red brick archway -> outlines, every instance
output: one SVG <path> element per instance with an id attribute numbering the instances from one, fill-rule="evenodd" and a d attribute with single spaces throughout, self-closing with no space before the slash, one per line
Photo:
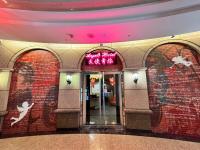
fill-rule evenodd
<path id="1" fill-rule="evenodd" d="M 162 133 L 173 134 L 187 136 L 200 137 L 200 56 L 194 49 L 187 45 L 178 43 L 167 43 L 159 46 L 152 50 L 147 57 L 146 62 L 147 71 L 148 87 L 150 108 L 153 112 L 152 119 L 152 128 L 153 132 Z"/>
<path id="2" fill-rule="evenodd" d="M 59 62 L 55 56 L 51 52 L 44 50 L 32 50 L 22 54 L 16 61 L 14 65 L 14 71 L 11 78 L 11 83 L 9 96 L 7 108 L 8 112 L 4 119 L 2 131 L 2 134 L 5 135 L 19 134 L 36 133 L 42 131 L 56 131 L 56 120 L 55 116 L 54 111 L 57 107 L 58 92 L 59 78 L 59 66 L 60 68 Z M 23 109 L 27 102 L 29 107 L 33 103 L 35 104 L 30 108 L 28 110 L 25 116 L 19 121 L 15 123 L 11 126 L 11 123 L 16 120 L 11 117 L 19 118 L 20 114 L 22 115 Z"/>

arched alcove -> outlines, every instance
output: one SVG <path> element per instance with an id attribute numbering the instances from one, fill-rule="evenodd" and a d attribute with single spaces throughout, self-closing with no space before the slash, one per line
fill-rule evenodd
<path id="1" fill-rule="evenodd" d="M 14 64 L 13 69 L 14 70 L 12 74 L 9 95 L 7 108 L 8 114 L 4 118 L 2 132 L 2 134 L 6 135 L 21 134 L 35 133 L 43 131 L 56 131 L 56 118 L 54 111 L 57 107 L 58 94 L 59 80 L 59 71 L 60 65 L 59 61 L 54 54 L 48 51 L 39 49 L 33 49 L 25 52 L 18 56 Z"/>
<path id="2" fill-rule="evenodd" d="M 47 47 L 43 46 L 29 46 L 25 48 L 24 48 L 19 51 L 14 55 L 13 55 L 8 64 L 8 68 L 13 68 L 16 61 L 21 55 L 28 52 L 29 51 L 38 50 L 42 50 L 47 51 L 53 54 L 56 59 L 58 60 L 60 67 L 61 70 L 63 67 L 63 63 L 60 56 L 54 51 L 51 49 Z"/>
<path id="3" fill-rule="evenodd" d="M 150 108 L 153 112 L 152 117 L 152 131 L 158 133 L 163 133 L 187 136 L 200 137 L 200 85 L 200 55 L 195 49 L 188 45 L 184 43 L 164 43 L 151 50 L 146 59 L 147 75 L 149 100 Z"/>

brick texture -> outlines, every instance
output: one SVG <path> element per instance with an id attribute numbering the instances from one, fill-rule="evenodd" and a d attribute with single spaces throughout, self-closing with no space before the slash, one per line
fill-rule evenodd
<path id="1" fill-rule="evenodd" d="M 153 112 L 152 119 L 152 131 L 158 133 L 164 133 L 178 135 L 183 136 L 200 137 L 200 55 L 194 50 L 190 47 L 177 43 L 172 43 L 159 46 L 150 52 L 146 61 L 149 96 L 150 108 Z M 192 65 L 188 66 L 183 63 L 174 64 L 173 57 L 181 56 L 187 63 L 192 61 Z"/>
<path id="2" fill-rule="evenodd" d="M 59 76 L 59 63 L 57 59 L 50 52 L 42 50 L 34 50 L 23 54 L 19 57 L 15 63 L 14 67 L 14 71 L 12 75 L 11 82 L 9 97 L 7 109 L 9 113 L 5 117 L 3 123 L 2 134 L 7 135 L 17 134 L 36 133 L 42 131 L 56 131 L 56 117 L 53 112 L 57 107 L 58 92 Z M 11 126 L 11 121 L 12 123 L 11 117 L 19 118 L 19 111 L 17 110 L 17 106 L 21 107 L 24 101 L 26 101 L 30 104 L 34 103 L 33 107 L 31 108 L 22 120 Z"/>

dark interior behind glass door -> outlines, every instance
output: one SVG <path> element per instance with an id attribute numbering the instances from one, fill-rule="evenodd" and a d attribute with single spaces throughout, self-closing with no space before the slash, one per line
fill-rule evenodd
<path id="1" fill-rule="evenodd" d="M 120 122 L 120 117 L 119 96 L 119 74 L 107 74 L 101 73 L 103 74 L 94 74 L 86 75 L 86 88 L 87 92 L 86 105 L 86 123 L 89 124 L 105 125 L 114 124 L 119 124 Z"/>

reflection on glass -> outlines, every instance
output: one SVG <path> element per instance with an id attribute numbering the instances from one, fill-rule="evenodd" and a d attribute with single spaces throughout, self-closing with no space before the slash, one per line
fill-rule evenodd
<path id="1" fill-rule="evenodd" d="M 118 124 L 119 122 L 117 118 L 119 113 L 118 111 L 119 107 L 118 102 L 119 101 L 117 97 L 118 93 L 118 88 L 119 88 L 118 84 L 117 84 L 119 75 L 115 74 L 106 74 L 102 73 L 104 74 L 90 74 L 88 79 L 89 81 L 87 87 L 90 92 L 88 93 L 89 95 L 89 106 L 88 104 L 89 108 L 87 106 L 87 113 L 88 111 L 87 117 L 90 117 L 86 120 L 89 121 L 86 123 L 90 124 L 109 125 Z"/>

